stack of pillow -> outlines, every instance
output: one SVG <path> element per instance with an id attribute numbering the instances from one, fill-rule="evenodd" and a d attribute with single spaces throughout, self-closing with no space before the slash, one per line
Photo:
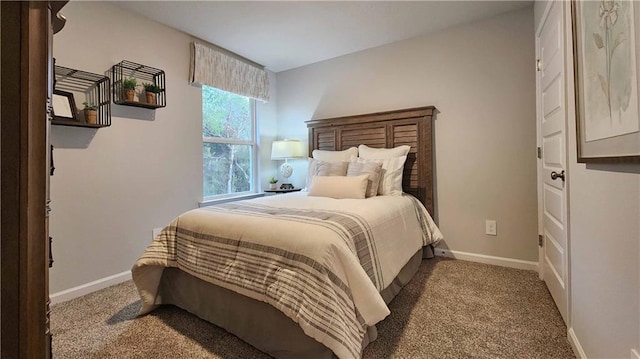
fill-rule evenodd
<path id="1" fill-rule="evenodd" d="M 336 151 L 314 150 L 310 159 L 306 186 L 310 196 L 318 196 L 336 198 L 354 198 L 358 199 L 373 197 L 377 195 L 387 195 L 398 196 L 402 194 L 402 179 L 404 164 L 411 146 L 404 145 L 389 149 L 382 149 L 372 148 L 361 144 L 358 148 L 352 147 L 343 151 Z"/>

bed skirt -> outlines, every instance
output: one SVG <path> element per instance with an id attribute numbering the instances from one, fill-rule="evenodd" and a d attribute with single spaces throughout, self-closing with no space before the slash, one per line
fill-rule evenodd
<path id="1" fill-rule="evenodd" d="M 172 304 L 224 329 L 260 350 L 277 358 L 336 358 L 332 351 L 314 339 L 305 335 L 299 325 L 270 305 L 236 293 L 221 287 L 211 284 L 175 268 L 164 268 L 158 294 L 154 304 Z M 383 299 L 388 304 L 416 273 L 423 257 L 423 249 L 415 253 L 388 287 L 381 292 Z M 376 326 L 370 326 L 362 342 L 364 348 L 377 337 Z"/>

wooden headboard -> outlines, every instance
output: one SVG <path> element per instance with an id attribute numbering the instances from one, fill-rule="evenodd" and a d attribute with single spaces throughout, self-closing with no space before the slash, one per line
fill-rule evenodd
<path id="1" fill-rule="evenodd" d="M 436 108 L 432 106 L 424 107 L 376 113 L 325 119 L 317 119 L 306 121 L 309 131 L 309 155 L 314 149 L 327 150 L 342 150 L 362 144 L 377 148 L 391 148 L 401 145 L 407 145 L 411 147 L 405 166 L 403 176 L 403 191 L 412 194 L 423 203 L 431 215 L 435 217 L 434 208 L 434 175 L 433 118 L 437 112 Z"/>

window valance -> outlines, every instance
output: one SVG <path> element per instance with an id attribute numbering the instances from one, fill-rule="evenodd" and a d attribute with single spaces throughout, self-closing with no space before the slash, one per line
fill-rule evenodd
<path id="1" fill-rule="evenodd" d="M 205 45 L 192 41 L 191 52 L 190 83 L 202 84 L 214 87 L 226 91 L 264 101 L 269 101 L 269 84 L 267 72 L 262 68 L 260 68 Z"/>

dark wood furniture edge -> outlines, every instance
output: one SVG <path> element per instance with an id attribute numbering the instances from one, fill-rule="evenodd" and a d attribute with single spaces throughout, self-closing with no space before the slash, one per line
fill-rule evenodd
<path id="1" fill-rule="evenodd" d="M 48 285 L 48 254 L 47 247 L 48 227 L 46 215 L 46 193 L 48 172 L 47 153 L 47 113 L 49 50 L 52 32 L 50 26 L 52 5 L 48 2 L 2 2 L 2 103 L 15 105 L 2 107 L 1 136 L 2 157 L 1 168 L 1 212 L 0 219 L 2 230 L 1 242 L 2 293 L 0 326 L 2 330 L 2 340 L 0 344 L 0 358 L 49 358 L 47 311 Z"/>
<path id="2" fill-rule="evenodd" d="M 302 190 L 302 188 L 295 188 L 293 189 L 267 189 L 263 190 L 263 192 L 268 193 L 283 193 L 298 192 Z"/>
<path id="3" fill-rule="evenodd" d="M 305 122 L 308 128 L 309 144 L 309 154 L 318 147 L 316 131 L 329 132 L 334 131 L 334 145 L 333 150 L 344 150 L 342 143 L 342 131 L 364 130 L 385 127 L 385 147 L 394 147 L 393 130 L 395 126 L 416 124 L 417 128 L 416 138 L 417 148 L 411 150 L 415 154 L 416 170 L 412 171 L 410 162 L 405 163 L 405 178 L 407 174 L 413 174 L 417 176 L 417 188 L 403 188 L 406 192 L 412 192 L 425 206 L 434 219 L 437 219 L 434 191 L 435 185 L 435 157 L 433 121 L 439 111 L 433 106 L 422 107 L 348 116 L 320 119 L 313 119 Z M 367 139 L 361 142 L 367 145 Z M 403 187 L 407 184 L 403 178 Z M 353 142 L 354 136 L 349 140 Z M 417 170 L 417 175 L 413 172 Z"/>
<path id="4" fill-rule="evenodd" d="M 429 116 L 437 115 L 438 111 L 434 106 L 425 106 L 427 107 L 422 107 L 399 110 L 386 111 L 367 114 L 361 114 L 350 116 L 345 116 L 321 119 L 312 119 L 304 122 L 308 125 L 306 126 L 322 127 L 339 125 L 365 123 L 381 121 L 387 121 L 410 117 Z"/>

